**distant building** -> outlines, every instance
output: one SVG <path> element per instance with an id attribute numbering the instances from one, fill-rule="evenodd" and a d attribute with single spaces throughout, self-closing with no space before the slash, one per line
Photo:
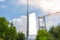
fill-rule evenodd
<path id="1" fill-rule="evenodd" d="M 36 39 L 36 35 L 30 35 L 28 39 L 29 40 L 35 40 Z"/>
<path id="2" fill-rule="evenodd" d="M 36 17 L 35 13 L 31 13 L 30 15 L 29 13 L 29 40 L 35 40 L 36 39 L 37 31 L 36 19 Z"/>

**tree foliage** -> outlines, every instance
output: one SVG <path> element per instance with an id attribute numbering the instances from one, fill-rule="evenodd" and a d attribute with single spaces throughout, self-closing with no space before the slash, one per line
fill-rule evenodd
<path id="1" fill-rule="evenodd" d="M 43 29 L 41 30 L 39 30 L 37 36 L 36 35 L 36 40 L 54 40 L 51 34 L 45 30 Z"/>
<path id="2" fill-rule="evenodd" d="M 60 40 L 60 26 L 55 26 L 57 27 L 52 27 L 49 32 L 52 34 L 53 34 L 53 35 L 55 39 L 56 40 Z"/>
<path id="3" fill-rule="evenodd" d="M 17 40 L 25 40 L 25 36 L 22 32 L 18 32 L 18 35 Z"/>
<path id="4" fill-rule="evenodd" d="M 4 38 L 6 31 L 7 31 L 9 22 L 3 17 L 0 17 L 0 38 Z"/>
<path id="5" fill-rule="evenodd" d="M 22 33 L 17 33 L 16 27 L 13 25 L 13 22 L 9 23 L 10 22 L 5 19 L 7 18 L 1 17 L 0 18 L 0 40 L 16 40 L 20 39 L 23 40 L 25 39 L 25 35 Z M 17 39 L 17 38 L 18 38 L 18 39 Z"/>
<path id="6" fill-rule="evenodd" d="M 17 34 L 15 26 L 12 25 L 11 27 L 11 24 L 6 33 L 5 40 L 16 40 Z"/>

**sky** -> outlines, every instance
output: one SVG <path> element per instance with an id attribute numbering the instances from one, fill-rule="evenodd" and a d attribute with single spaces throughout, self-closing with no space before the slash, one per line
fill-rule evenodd
<path id="1" fill-rule="evenodd" d="M 22 31 L 26 29 L 26 25 L 27 21 L 26 21 L 27 7 L 27 0 L 0 0 L 0 17 L 5 17 L 7 20 L 12 21 L 13 21 L 13 22 L 19 32 L 20 30 L 21 28 L 21 32 Z M 37 17 L 39 16 L 44 16 L 42 15 L 52 14 L 56 12 L 60 12 L 60 0 L 28 0 L 28 10 L 29 14 L 34 13 L 36 13 L 36 18 L 39 18 Z M 56 14 L 48 16 L 45 18 L 46 20 L 47 29 L 49 30 L 50 27 L 54 25 L 56 26 L 56 25 L 60 23 L 59 19 L 60 21 L 60 14 Z M 38 19 L 36 19 L 36 20 L 37 20 Z M 38 23 L 38 22 L 37 21 L 37 23 Z M 22 29 L 23 28 L 25 29 Z"/>

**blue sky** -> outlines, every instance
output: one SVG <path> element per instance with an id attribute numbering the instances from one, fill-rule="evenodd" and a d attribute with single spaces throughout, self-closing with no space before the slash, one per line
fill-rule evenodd
<path id="1" fill-rule="evenodd" d="M 26 21 L 28 21 L 24 19 L 26 19 L 27 9 L 27 4 L 24 4 L 22 3 L 18 5 L 18 4 L 15 3 L 19 1 L 17 0 L 0 0 L 0 17 L 5 17 L 7 20 L 12 21 L 13 21 L 13 22 L 16 27 L 17 31 L 22 31 L 23 30 L 25 34 L 26 28 L 26 24 L 27 22 Z M 42 16 L 43 11 L 39 8 L 37 6 L 37 8 L 33 6 L 29 5 L 28 12 L 29 10 L 29 14 L 32 13 L 36 13 L 36 17 L 37 16 L 41 14 Z M 24 21 L 22 21 L 23 19 Z M 24 27 L 24 28 L 23 29 L 23 27 Z"/>
<path id="2" fill-rule="evenodd" d="M 12 4 L 18 0 L 6 0 L 3 2 L 2 0 L 0 3 L 0 16 L 6 17 L 9 21 L 10 20 L 14 18 L 20 17 L 20 16 L 28 14 L 27 13 L 27 5 L 26 4 L 14 5 L 16 4 Z M 42 10 L 40 8 L 36 8 L 32 6 L 29 6 L 29 13 L 33 13 L 34 12 L 38 15 L 42 14 Z"/>
<path id="3" fill-rule="evenodd" d="M 17 31 L 18 29 L 20 30 L 19 27 L 22 26 L 21 24 L 22 24 L 22 22 L 21 22 L 23 20 L 23 17 L 25 19 L 26 18 L 26 14 L 27 14 L 27 1 L 26 0 L 0 0 L 0 17 L 5 17 L 6 19 L 10 21 L 13 21 L 15 26 L 17 27 Z M 38 16 L 46 15 L 49 14 L 49 13 L 52 14 L 52 13 L 55 13 L 55 12 L 60 11 L 60 0 L 57 1 L 57 0 L 29 0 L 29 7 L 28 8 L 29 10 L 28 11 L 29 11 L 29 15 L 30 13 L 36 13 L 37 18 Z M 57 25 L 58 23 L 60 23 L 60 15 L 51 15 L 51 16 L 46 17 L 46 24 L 47 24 L 47 29 L 49 29 L 50 26 L 52 26 L 52 25 Z M 24 23 L 26 20 L 23 23 Z M 24 24 L 23 25 L 24 25 Z M 26 26 L 26 25 L 25 26 Z"/>
<path id="4" fill-rule="evenodd" d="M 5 17 L 6 19 L 10 21 L 13 21 L 14 24 L 19 32 L 20 30 L 22 31 L 22 30 L 24 30 L 24 33 L 26 31 L 26 24 L 27 22 L 26 22 L 27 20 L 25 20 L 26 18 L 25 18 L 27 13 L 27 4 L 24 4 L 22 3 L 18 5 L 18 4 L 16 4 L 16 3 L 18 0 L 0 0 L 0 17 Z M 36 15 L 39 15 L 42 14 L 42 10 L 40 8 L 36 8 L 36 7 L 32 6 L 29 5 L 28 11 L 29 10 L 29 15 L 30 13 L 36 13 Z M 24 21 L 22 22 L 23 19 L 24 19 Z M 25 25 L 23 26 L 23 25 Z M 19 21 L 18 21 L 19 20 Z M 21 20 L 21 21 L 20 20 Z M 25 26 L 25 27 L 24 26 Z M 24 28 L 23 28 L 24 27 Z"/>

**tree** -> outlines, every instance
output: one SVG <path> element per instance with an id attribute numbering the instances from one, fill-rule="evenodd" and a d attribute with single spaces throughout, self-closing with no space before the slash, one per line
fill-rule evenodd
<path id="1" fill-rule="evenodd" d="M 55 40 L 52 34 L 50 33 L 49 32 L 48 39 L 49 40 Z"/>
<path id="2" fill-rule="evenodd" d="M 53 28 L 54 27 L 52 27 L 49 32 L 52 34 L 54 35 L 52 36 L 56 39 L 54 40 L 60 40 L 60 26 L 57 26 Z"/>
<path id="3" fill-rule="evenodd" d="M 39 30 L 36 37 L 36 40 L 53 40 L 52 35 L 51 37 L 50 33 L 43 29 L 41 30 Z"/>
<path id="4" fill-rule="evenodd" d="M 0 17 L 0 40 L 25 40 L 25 36 L 24 33 L 20 32 L 22 33 L 18 32 L 18 34 L 16 28 L 13 24 L 13 22 L 9 23 L 9 21 L 7 21 L 7 19 L 3 17 Z"/>
<path id="5" fill-rule="evenodd" d="M 5 40 L 16 40 L 17 34 L 16 27 L 12 25 L 14 23 L 11 23 L 9 28 L 8 29 L 7 34 L 6 32 Z"/>
<path id="6" fill-rule="evenodd" d="M 1 37 L 0 40 L 3 40 Z"/>
<path id="7" fill-rule="evenodd" d="M 18 32 L 18 35 L 17 40 L 25 40 L 25 37 L 24 33 L 20 32 Z"/>
<path id="8" fill-rule="evenodd" d="M 5 36 L 6 30 L 7 32 L 9 22 L 5 19 L 7 18 L 1 17 L 0 18 L 0 38 L 2 38 L 2 40 Z"/>

